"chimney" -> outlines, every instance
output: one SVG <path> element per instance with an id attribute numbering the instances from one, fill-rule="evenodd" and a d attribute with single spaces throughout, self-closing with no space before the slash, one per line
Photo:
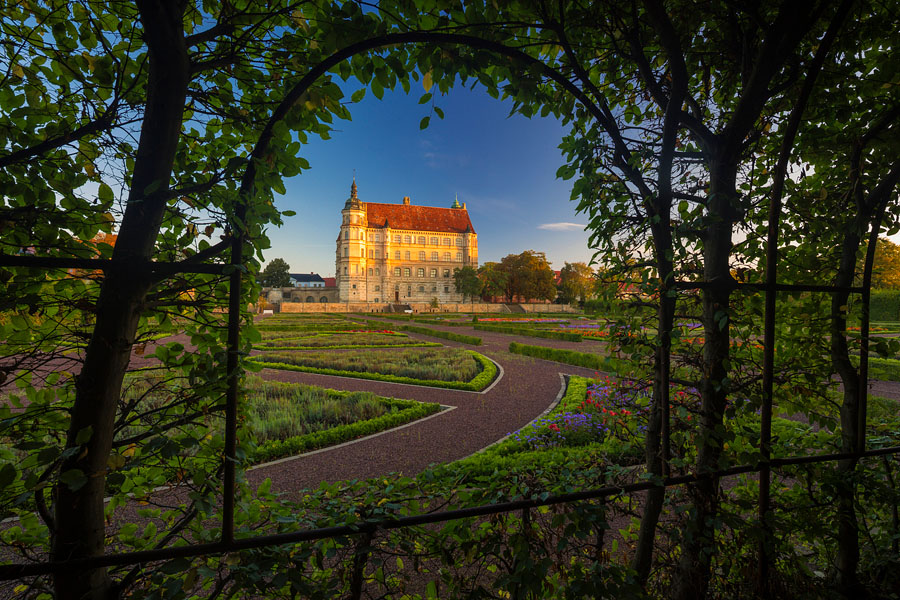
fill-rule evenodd
<path id="1" fill-rule="evenodd" d="M 410 197 L 408 196 L 404 196 L 403 199 L 403 205 L 410 205 Z"/>
<path id="2" fill-rule="evenodd" d="M 462 206 L 463 210 L 466 210 L 466 203 L 464 202 Z"/>

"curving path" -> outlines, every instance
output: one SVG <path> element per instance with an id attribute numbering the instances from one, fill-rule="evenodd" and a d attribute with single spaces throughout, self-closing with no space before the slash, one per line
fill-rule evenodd
<path id="1" fill-rule="evenodd" d="M 265 368 L 261 374 L 265 379 L 312 384 L 340 390 L 367 390 L 385 396 L 440 403 L 453 408 L 405 426 L 342 445 L 256 467 L 246 475 L 256 485 L 268 477 L 272 480 L 273 490 L 291 492 L 318 486 L 319 482 L 367 478 L 394 472 L 412 476 L 434 463 L 443 463 L 461 459 L 493 443 L 530 422 L 551 406 L 559 396 L 563 383 L 561 374 L 594 376 L 593 370 L 508 353 L 509 341 L 583 350 L 599 349 L 599 345 L 592 342 L 573 343 L 478 331 L 462 327 L 427 327 L 481 336 L 485 345 L 477 347 L 411 333 L 410 337 L 476 350 L 494 360 L 502 369 L 502 376 L 493 386 L 480 393 L 374 381 Z"/>

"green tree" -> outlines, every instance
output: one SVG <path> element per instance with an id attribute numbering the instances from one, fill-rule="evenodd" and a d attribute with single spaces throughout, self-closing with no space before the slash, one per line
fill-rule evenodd
<path id="1" fill-rule="evenodd" d="M 285 287 L 290 286 L 291 281 L 289 272 L 291 267 L 281 258 L 275 258 L 267 264 L 260 274 L 260 281 L 263 287 Z"/>
<path id="2" fill-rule="evenodd" d="M 563 301 L 568 303 L 577 301 L 583 303 L 592 296 L 595 287 L 598 281 L 590 267 L 586 264 L 582 262 L 570 263 L 566 262 L 560 272 L 560 293 Z"/>
<path id="3" fill-rule="evenodd" d="M 554 274 L 544 253 L 527 250 L 517 255 L 508 255 L 501 260 L 499 267 L 506 275 L 506 282 L 505 295 L 508 301 L 512 302 L 517 298 L 521 301 L 532 299 L 552 300 L 556 295 L 557 291 L 554 282 Z"/>
<path id="4" fill-rule="evenodd" d="M 883 237 L 878 239 L 875 252 L 872 276 L 872 287 L 879 289 L 900 289 L 900 245 L 895 244 L 888 239 Z"/>
<path id="5" fill-rule="evenodd" d="M 495 262 L 487 262 L 480 266 L 477 273 L 481 286 L 481 296 L 490 298 L 504 295 L 506 290 L 508 275 L 500 268 L 500 264 Z"/>
<path id="6" fill-rule="evenodd" d="M 464 267 L 455 269 L 453 274 L 456 291 L 463 295 L 464 299 L 467 297 L 471 299 L 481 295 L 482 287 L 482 283 L 479 279 L 477 270 L 469 265 Z"/>

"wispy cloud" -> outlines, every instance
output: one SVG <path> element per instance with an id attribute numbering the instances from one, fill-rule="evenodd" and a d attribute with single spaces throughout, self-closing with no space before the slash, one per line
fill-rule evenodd
<path id="1" fill-rule="evenodd" d="M 546 223 L 538 225 L 537 229 L 556 231 L 566 231 L 583 230 L 587 226 L 584 224 L 565 222 L 559 222 L 555 223 Z"/>

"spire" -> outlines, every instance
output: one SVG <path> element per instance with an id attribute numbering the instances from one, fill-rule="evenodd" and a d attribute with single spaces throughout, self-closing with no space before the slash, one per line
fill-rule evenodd
<path id="1" fill-rule="evenodd" d="M 457 193 L 453 204 L 451 207 L 451 208 L 456 209 L 462 208 L 461 207 L 458 201 L 458 195 Z"/>
<path id="2" fill-rule="evenodd" d="M 351 194 L 349 199 L 345 203 L 344 209 L 361 209 L 362 207 L 361 202 L 358 198 L 357 191 L 357 186 L 355 180 L 355 172 L 354 174 L 351 187 Z"/>

